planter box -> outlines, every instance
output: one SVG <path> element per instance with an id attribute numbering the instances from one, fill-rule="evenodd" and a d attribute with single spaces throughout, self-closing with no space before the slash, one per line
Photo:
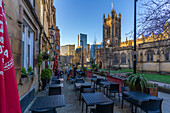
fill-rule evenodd
<path id="1" fill-rule="evenodd" d="M 20 81 L 20 85 L 21 85 L 25 84 L 28 80 L 28 77 L 24 77 L 23 79 L 21 76 Z"/>
<path id="2" fill-rule="evenodd" d="M 148 94 L 150 94 L 150 95 L 158 97 L 158 86 L 150 88 L 146 88 L 148 89 Z"/>

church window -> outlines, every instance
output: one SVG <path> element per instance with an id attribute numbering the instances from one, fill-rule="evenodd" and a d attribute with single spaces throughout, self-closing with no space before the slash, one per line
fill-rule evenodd
<path id="1" fill-rule="evenodd" d="M 147 61 L 150 61 L 149 56 L 149 54 L 147 54 Z"/>
<path id="2" fill-rule="evenodd" d="M 170 50 L 167 50 L 165 54 L 166 61 L 169 61 L 170 59 Z"/>
<path id="3" fill-rule="evenodd" d="M 118 55 L 115 53 L 113 56 L 113 65 L 115 65 L 119 63 Z"/>
<path id="4" fill-rule="evenodd" d="M 124 53 L 122 53 L 121 58 L 121 64 L 126 64 L 126 54 Z"/>
<path id="5" fill-rule="evenodd" d="M 147 52 L 147 61 L 149 62 L 153 62 L 153 59 L 154 51 L 150 50 L 148 51 Z"/>
<path id="6" fill-rule="evenodd" d="M 151 55 L 151 61 L 153 61 L 153 53 L 151 53 L 150 57 Z"/>

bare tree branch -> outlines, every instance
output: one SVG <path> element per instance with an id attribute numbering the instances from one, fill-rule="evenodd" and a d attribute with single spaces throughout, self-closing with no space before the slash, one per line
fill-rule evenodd
<path id="1" fill-rule="evenodd" d="M 139 19 L 137 21 L 137 37 L 140 37 L 143 33 L 145 37 L 149 36 L 154 32 L 155 34 L 159 34 L 165 31 L 165 29 L 169 26 L 164 26 L 168 20 L 169 22 L 170 20 L 170 1 L 168 0 L 151 0 L 147 1 L 147 2 L 143 0 L 140 5 L 140 8 L 144 9 L 143 10 L 143 12 L 140 12 L 139 15 Z M 133 37 L 133 30 L 132 30 L 128 33 L 127 34 L 128 36 Z M 167 32 L 168 34 L 169 36 L 169 32 Z"/>

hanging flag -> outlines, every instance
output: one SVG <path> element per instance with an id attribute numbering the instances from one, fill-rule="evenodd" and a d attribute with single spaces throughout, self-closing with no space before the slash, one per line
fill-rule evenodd
<path id="1" fill-rule="evenodd" d="M 7 23 L 5 14 L 3 0 L 0 0 L 0 113 L 21 113 L 20 103 L 19 98 L 17 84 L 16 78 L 14 65 L 11 48 L 9 39 L 7 27 Z"/>
<path id="2" fill-rule="evenodd" d="M 56 66 L 58 69 L 58 59 L 56 55 L 53 67 L 53 71 L 54 73 Z"/>

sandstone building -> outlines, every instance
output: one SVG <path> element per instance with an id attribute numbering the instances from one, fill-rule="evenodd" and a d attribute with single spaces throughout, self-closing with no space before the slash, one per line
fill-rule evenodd
<path id="1" fill-rule="evenodd" d="M 120 13 L 118 18 L 116 12 L 112 10 L 111 12 L 111 16 L 108 15 L 108 18 L 105 19 L 105 14 L 103 17 L 103 49 L 98 49 L 97 54 L 98 55 L 97 59 L 100 63 L 102 66 L 102 68 L 108 68 L 109 64 L 111 67 L 132 68 L 133 68 L 133 54 L 137 54 L 137 67 L 138 71 L 145 72 L 143 71 L 152 72 L 163 72 L 170 73 L 170 35 L 169 37 L 170 30 L 168 20 L 165 25 L 166 26 L 164 32 L 163 32 L 159 34 L 154 34 L 154 33 L 150 36 L 146 37 L 142 36 L 142 37 L 137 39 L 137 53 L 133 52 L 133 47 L 134 43 L 133 40 L 127 40 L 127 37 L 125 42 L 121 42 L 121 15 Z"/>
<path id="2" fill-rule="evenodd" d="M 47 49 L 48 51 L 51 55 L 51 57 L 54 57 L 55 53 L 56 44 L 54 42 L 58 40 L 58 44 L 60 40 L 59 31 L 59 30 L 56 26 L 56 16 L 55 14 L 56 10 L 54 6 L 53 5 L 53 0 L 4 0 L 5 5 L 5 9 L 7 21 L 7 25 L 9 34 L 14 61 L 16 75 L 18 86 L 20 98 L 21 100 L 33 87 L 37 91 L 39 90 L 41 81 L 41 69 L 45 68 L 47 65 L 53 65 L 53 62 L 44 61 L 42 66 L 40 68 L 38 65 L 37 60 L 37 56 L 41 53 Z M 33 79 L 23 79 L 21 76 L 21 70 L 23 67 L 27 70 L 29 66 L 30 68 L 31 66 L 34 71 L 35 75 Z M 50 36 L 49 29 L 53 27 L 54 25 L 54 29 L 58 32 L 56 32 L 55 36 Z M 25 81 L 21 83 L 21 81 Z"/>

